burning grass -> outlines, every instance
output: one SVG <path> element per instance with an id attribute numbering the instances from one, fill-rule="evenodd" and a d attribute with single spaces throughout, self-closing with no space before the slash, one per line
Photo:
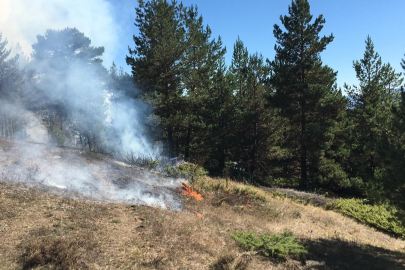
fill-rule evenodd
<path id="1" fill-rule="evenodd" d="M 203 199 L 201 194 L 200 194 L 194 190 L 193 189 L 190 185 L 185 182 L 182 182 L 182 187 L 179 188 L 180 191 L 182 195 L 186 196 L 187 198 L 191 198 L 198 202 L 202 200 Z"/>

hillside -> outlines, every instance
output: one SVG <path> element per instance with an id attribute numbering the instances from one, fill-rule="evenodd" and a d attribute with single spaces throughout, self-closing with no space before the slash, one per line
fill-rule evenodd
<path id="1" fill-rule="evenodd" d="M 0 139 L 0 236 L 0 269 L 259 269 L 405 269 L 404 255 L 405 241 L 389 236 L 334 212 L 310 205 L 300 204 L 291 200 L 274 196 L 270 192 L 230 182 L 227 188 L 224 180 L 207 178 L 201 180 L 206 188 L 201 188 L 202 200 L 197 201 L 180 193 L 181 179 L 174 180 L 160 174 L 129 166 L 99 154 L 90 154 L 76 150 Z M 267 258 L 255 252 L 242 249 L 229 235 L 236 231 L 250 231 L 256 233 L 283 233 L 288 228 L 308 249 L 305 264 L 290 257 L 285 260 Z"/>

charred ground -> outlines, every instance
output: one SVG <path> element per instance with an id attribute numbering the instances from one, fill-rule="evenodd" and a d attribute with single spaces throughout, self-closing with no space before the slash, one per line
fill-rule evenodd
<path id="1" fill-rule="evenodd" d="M 178 210 L 181 209 L 181 203 L 175 191 L 182 179 L 173 179 L 157 172 L 153 172 L 117 161 L 106 155 L 91 153 L 72 148 L 64 148 L 41 144 L 9 140 L 0 138 L 0 168 L 3 182 L 24 183 L 30 186 L 38 186 L 47 188 L 56 194 L 69 193 L 71 198 L 75 192 L 79 196 L 93 201 L 110 202 L 121 202 L 156 206 Z"/>

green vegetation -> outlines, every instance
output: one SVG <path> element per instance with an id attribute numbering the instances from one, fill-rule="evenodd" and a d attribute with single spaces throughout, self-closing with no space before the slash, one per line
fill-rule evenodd
<path id="1" fill-rule="evenodd" d="M 283 192 L 281 192 L 277 190 L 275 191 L 273 191 L 272 194 L 274 197 L 286 198 L 288 194 Z"/>
<path id="2" fill-rule="evenodd" d="M 154 140 L 167 142 L 162 149 L 170 156 L 179 156 L 202 166 L 212 175 L 256 183 L 277 186 L 299 187 L 305 190 L 322 190 L 331 194 L 361 196 L 368 195 L 369 199 L 388 198 L 394 203 L 401 204 L 405 191 L 402 187 L 404 171 L 391 164 L 405 161 L 403 137 L 403 102 L 398 90 L 403 82 L 401 74 L 395 71 L 390 64 L 384 64 L 375 49 L 371 38 L 367 37 L 364 58 L 353 63 L 359 82 L 357 86 L 345 86 L 350 99 L 336 86 L 337 72 L 324 64 L 320 56 L 334 40 L 333 34 L 321 36 L 326 21 L 323 15 L 312 16 L 308 0 L 293 0 L 286 15 L 280 17 L 281 23 L 274 26 L 273 33 L 276 39 L 275 58 L 264 60 L 261 54 L 249 52 L 240 38 L 235 41 L 230 67 L 225 67 L 224 50 L 221 39 L 211 38 L 211 29 L 203 24 L 203 19 L 194 6 L 188 7 L 163 0 L 139 1 L 139 6 L 136 10 L 136 24 L 140 33 L 134 36 L 135 48 L 129 50 L 127 62 L 132 68 L 132 77 L 140 92 L 140 98 L 152 104 L 154 108 L 149 117 L 155 123 L 149 130 Z M 186 175 L 182 168 L 167 168 L 169 175 Z M 162 33 L 161 28 L 168 29 Z"/>
<path id="3" fill-rule="evenodd" d="M 286 231 L 280 235 L 275 233 L 271 235 L 261 234 L 258 236 L 252 232 L 244 231 L 241 232 L 237 231 L 230 236 L 243 247 L 248 250 L 252 251 L 256 251 L 263 255 L 267 257 L 272 257 L 284 259 L 288 256 L 298 259 L 305 259 L 305 256 L 308 252 L 307 248 L 302 245 L 292 232 Z"/>
<path id="4" fill-rule="evenodd" d="M 340 199 L 328 204 L 326 208 L 330 210 L 336 210 L 363 223 L 367 224 L 380 230 L 398 236 L 405 238 L 404 213 L 393 206 L 386 204 L 380 204 L 372 205 L 366 204 L 363 200 L 359 199 Z"/>
<path id="5" fill-rule="evenodd" d="M 266 193 L 262 190 L 258 188 L 248 185 L 236 183 L 232 181 L 228 181 L 223 179 L 215 179 L 202 177 L 195 181 L 194 181 L 192 185 L 194 189 L 200 193 L 213 192 L 224 192 L 228 194 L 234 194 L 249 197 L 255 200 L 262 202 L 266 202 L 267 198 Z"/>
<path id="6" fill-rule="evenodd" d="M 198 180 L 202 177 L 208 174 L 208 172 L 202 167 L 198 165 L 191 163 L 186 163 L 175 167 L 169 166 L 165 167 L 164 170 L 168 175 L 175 177 L 183 177 L 187 179 L 191 184 Z"/>

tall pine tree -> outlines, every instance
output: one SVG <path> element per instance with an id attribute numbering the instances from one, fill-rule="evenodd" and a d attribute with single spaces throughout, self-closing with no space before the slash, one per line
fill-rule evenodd
<path id="1" fill-rule="evenodd" d="M 135 25 L 139 30 L 139 34 L 133 36 L 135 44 L 135 49 L 128 49 L 130 54 L 126 59 L 127 64 L 132 67 L 132 74 L 135 80 L 135 85 L 142 91 L 144 98 L 154 107 L 154 111 L 159 128 L 159 134 L 155 134 L 155 139 L 165 141 L 167 146 L 166 153 L 171 157 L 175 156 L 175 138 L 174 136 L 177 124 L 175 119 L 179 105 L 180 98 L 183 93 L 181 85 L 182 65 L 181 59 L 185 51 L 185 35 L 184 22 L 181 17 L 184 10 L 183 6 L 174 1 L 170 3 L 166 0 L 154 0 L 146 2 L 139 0 L 139 5 L 136 9 L 136 20 Z"/>
<path id="2" fill-rule="evenodd" d="M 294 0 L 289 8 L 289 15 L 280 18 L 285 30 L 284 32 L 279 25 L 274 25 L 274 34 L 277 40 L 275 60 L 271 63 L 273 73 L 271 83 L 275 90 L 275 94 L 271 96 L 271 103 L 275 106 L 280 108 L 281 114 L 287 120 L 290 127 L 285 135 L 289 138 L 287 148 L 292 157 L 288 162 L 295 175 L 299 172 L 300 178 L 300 185 L 302 189 L 308 188 L 310 178 L 316 180 L 325 150 L 328 146 L 328 142 L 331 138 L 327 136 L 329 129 L 334 126 L 337 118 L 344 108 L 346 101 L 339 91 L 334 87 L 337 73 L 327 66 L 323 65 L 320 54 L 333 39 L 333 35 L 319 37 L 325 20 L 321 14 L 312 22 L 313 17 L 310 13 L 310 6 L 307 0 Z"/>
<path id="3" fill-rule="evenodd" d="M 392 107 L 397 105 L 400 97 L 399 96 L 398 88 L 402 82 L 401 73 L 396 73 L 389 64 L 383 64 L 380 55 L 375 51 L 373 43 L 369 35 L 365 40 L 366 46 L 364 55 L 362 59 L 354 61 L 353 65 L 359 82 L 359 86 L 347 87 L 348 93 L 351 100 L 351 107 L 349 114 L 354 125 L 354 135 L 352 143 L 352 154 L 351 161 L 356 169 L 354 176 L 361 177 L 364 182 L 381 181 L 380 177 L 384 169 L 382 164 L 383 162 L 379 152 L 379 146 L 384 136 L 390 136 L 391 132 L 392 116 Z"/>

